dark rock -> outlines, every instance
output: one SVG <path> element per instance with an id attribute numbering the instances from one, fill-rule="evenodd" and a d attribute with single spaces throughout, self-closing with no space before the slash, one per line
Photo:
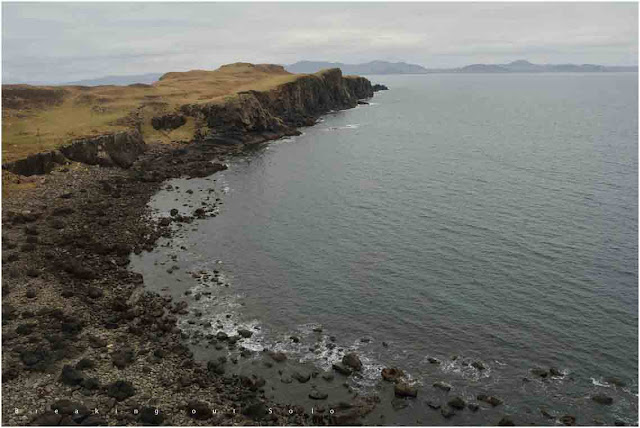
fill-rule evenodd
<path id="1" fill-rule="evenodd" d="M 118 380 L 108 386 L 107 391 L 107 396 L 114 398 L 118 401 L 121 401 L 135 395 L 136 391 L 131 383 L 123 380 Z"/>
<path id="2" fill-rule="evenodd" d="M 290 340 L 291 339 L 293 343 L 299 343 L 300 341 L 300 339 L 296 336 L 290 336 Z"/>
<path id="3" fill-rule="evenodd" d="M 47 351 L 39 349 L 37 350 L 27 350 L 20 353 L 20 358 L 24 365 L 28 367 L 35 367 L 41 364 L 49 359 L 49 355 Z"/>
<path id="4" fill-rule="evenodd" d="M 296 371 L 292 374 L 292 378 L 296 379 L 297 381 L 301 383 L 305 383 L 309 381 L 311 377 L 309 373 L 305 374 Z"/>
<path id="5" fill-rule="evenodd" d="M 74 386 L 80 384 L 84 378 L 81 372 L 69 365 L 64 365 L 61 374 L 60 380 L 65 384 Z"/>
<path id="6" fill-rule="evenodd" d="M 477 400 L 485 402 L 495 407 L 503 403 L 501 399 L 494 396 L 489 396 L 485 394 L 481 394 L 477 395 Z"/>
<path id="7" fill-rule="evenodd" d="M 219 331 L 216 335 L 216 339 L 220 341 L 224 341 L 228 339 L 229 337 L 225 332 L 221 331 Z"/>
<path id="8" fill-rule="evenodd" d="M 432 409 L 436 410 L 440 408 L 441 406 L 442 405 L 438 402 L 434 400 L 427 400 L 426 399 L 425 404 Z"/>
<path id="9" fill-rule="evenodd" d="M 186 123 L 186 117 L 182 115 L 174 113 L 170 113 L 162 116 L 157 116 L 152 118 L 151 123 L 153 128 L 157 130 L 172 130 L 182 126 Z"/>
<path id="10" fill-rule="evenodd" d="M 626 387 L 627 383 L 622 379 L 618 377 L 612 376 L 608 377 L 606 377 L 602 380 L 605 382 L 614 385 L 618 387 Z"/>
<path id="11" fill-rule="evenodd" d="M 497 425 L 500 426 L 515 426 L 515 424 L 512 419 L 508 416 L 503 416 L 505 417 L 501 418 Z"/>
<path id="12" fill-rule="evenodd" d="M 88 390 L 92 390 L 99 389 L 100 387 L 100 383 L 97 378 L 87 378 L 82 381 L 81 384 L 82 387 Z"/>
<path id="13" fill-rule="evenodd" d="M 254 333 L 249 330 L 245 329 L 239 329 L 238 332 L 239 335 L 244 338 L 250 338 L 253 334 Z"/>
<path id="14" fill-rule="evenodd" d="M 457 396 L 449 400 L 447 404 L 451 407 L 455 409 L 462 410 L 466 407 L 466 403 L 461 397 Z"/>
<path id="15" fill-rule="evenodd" d="M 549 374 L 547 370 L 542 368 L 533 368 L 529 371 L 535 376 L 539 376 L 538 377 L 544 378 L 548 377 Z"/>
<path id="16" fill-rule="evenodd" d="M 475 412 L 479 410 L 479 405 L 476 403 L 469 403 L 468 402 L 467 407 L 470 411 Z"/>
<path id="17" fill-rule="evenodd" d="M 445 406 L 444 405 L 441 409 L 441 414 L 445 419 L 449 419 L 455 415 L 455 411 L 451 407 Z"/>
<path id="18" fill-rule="evenodd" d="M 315 389 L 311 389 L 313 390 L 309 393 L 309 398 L 316 400 L 323 400 L 328 398 L 328 394 L 324 392 L 319 391 Z"/>
<path id="19" fill-rule="evenodd" d="M 386 368 L 382 369 L 381 374 L 382 378 L 386 381 L 392 382 L 396 382 L 401 378 L 405 375 L 404 374 L 403 371 L 397 368 Z"/>
<path id="20" fill-rule="evenodd" d="M 480 371 L 485 370 L 486 367 L 485 366 L 483 362 L 479 361 L 475 361 L 470 365 Z"/>
<path id="21" fill-rule="evenodd" d="M 80 370 L 91 369 L 95 367 L 95 362 L 89 359 L 85 358 L 83 359 L 82 359 L 77 363 L 75 369 Z"/>
<path id="22" fill-rule="evenodd" d="M 560 422 L 567 426 L 575 426 L 576 424 L 576 417 L 572 415 L 565 415 L 559 418 Z"/>
<path id="23" fill-rule="evenodd" d="M 441 364 L 441 361 L 438 359 L 434 357 L 428 357 L 427 359 L 429 363 L 434 364 Z"/>
<path id="24" fill-rule="evenodd" d="M 451 385 L 441 381 L 440 381 L 433 383 L 433 387 L 436 388 L 440 389 L 444 391 L 449 391 L 453 388 L 452 387 Z"/>
<path id="25" fill-rule="evenodd" d="M 321 376 L 324 380 L 329 382 L 334 380 L 335 377 L 333 373 L 329 372 L 326 372 L 321 375 Z"/>
<path id="26" fill-rule="evenodd" d="M 37 293 L 35 289 L 31 288 L 28 288 L 26 292 L 26 297 L 30 299 L 37 297 Z"/>
<path id="27" fill-rule="evenodd" d="M 402 409 L 408 407 L 410 403 L 409 402 L 408 400 L 401 398 L 394 397 L 391 401 L 392 408 L 397 411 Z"/>
<path id="28" fill-rule="evenodd" d="M 591 397 L 593 401 L 599 404 L 605 405 L 609 405 L 613 404 L 613 398 L 609 396 L 602 394 L 598 394 Z"/>
<path id="29" fill-rule="evenodd" d="M 106 347 L 108 343 L 107 342 L 106 340 L 98 336 L 89 336 L 88 338 L 91 346 L 95 348 L 101 348 Z"/>
<path id="30" fill-rule="evenodd" d="M 556 368 L 553 368 L 553 367 L 549 369 L 549 372 L 550 376 L 555 377 L 564 377 L 564 375 L 561 371 Z"/>
<path id="31" fill-rule="evenodd" d="M 348 367 L 341 363 L 334 363 L 332 366 L 335 371 L 346 376 L 350 376 L 352 374 L 352 370 Z"/>
<path id="32" fill-rule="evenodd" d="M 199 420 L 206 420 L 210 419 L 213 415 L 212 411 L 207 404 L 202 402 L 196 401 L 190 401 L 187 406 L 187 415 L 192 418 Z"/>
<path id="33" fill-rule="evenodd" d="M 163 423 L 164 417 L 160 409 L 147 406 L 144 406 L 140 412 L 139 420 L 144 424 L 151 425 L 159 425 Z"/>
<path id="34" fill-rule="evenodd" d="M 285 354 L 282 352 L 275 352 L 272 351 L 268 352 L 268 354 L 274 361 L 278 362 L 282 362 L 286 360 L 287 358 L 286 354 Z"/>
<path id="35" fill-rule="evenodd" d="M 135 354 L 133 350 L 129 349 L 125 349 L 114 352 L 112 355 L 112 359 L 113 365 L 120 369 L 124 369 L 128 365 L 133 362 L 135 358 Z"/>
<path id="36" fill-rule="evenodd" d="M 383 91 L 384 90 L 388 90 L 388 88 L 386 85 L 378 84 L 373 84 L 372 87 L 373 92 Z"/>
<path id="37" fill-rule="evenodd" d="M 349 353 L 345 355 L 344 355 L 342 359 L 342 364 L 348 367 L 349 367 L 355 371 L 361 371 L 362 367 L 362 363 L 359 357 L 356 353 Z"/>
<path id="38" fill-rule="evenodd" d="M 398 397 L 409 397 L 413 398 L 417 397 L 417 392 L 418 394 L 417 388 L 414 387 L 404 382 L 401 382 L 396 384 L 394 390 L 394 394 Z"/>
<path id="39" fill-rule="evenodd" d="M 16 333 L 20 335 L 28 335 L 32 333 L 35 328 L 36 328 L 37 324 L 33 323 L 27 323 L 19 325 L 16 329 Z"/>
<path id="40" fill-rule="evenodd" d="M 249 405 L 242 408 L 242 414 L 252 419 L 257 421 L 262 419 L 268 414 L 267 407 L 262 403 L 258 402 Z"/>
<path id="41" fill-rule="evenodd" d="M 103 290 L 99 288 L 95 287 L 90 287 L 88 291 L 87 295 L 92 298 L 95 299 L 102 297 L 104 294 Z"/>
<path id="42" fill-rule="evenodd" d="M 102 417 L 96 414 L 91 414 L 84 419 L 81 424 L 83 426 L 104 426 L 108 425 L 106 420 Z"/>
<path id="43" fill-rule="evenodd" d="M 59 425 L 62 419 L 62 415 L 56 414 L 52 411 L 48 411 L 36 417 L 32 420 L 31 425 L 36 426 L 55 426 Z"/>

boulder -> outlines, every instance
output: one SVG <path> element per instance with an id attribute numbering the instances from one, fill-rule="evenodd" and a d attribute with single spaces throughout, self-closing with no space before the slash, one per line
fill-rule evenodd
<path id="1" fill-rule="evenodd" d="M 243 407 L 242 410 L 242 414 L 256 421 L 263 419 L 267 414 L 268 410 L 265 404 L 260 402 L 256 402 Z"/>
<path id="2" fill-rule="evenodd" d="M 213 415 L 212 411 L 206 403 L 198 401 L 190 401 L 187 405 L 186 411 L 188 416 L 194 419 L 199 420 L 206 420 L 210 419 Z"/>
<path id="3" fill-rule="evenodd" d="M 461 397 L 457 396 L 449 400 L 447 404 L 451 407 L 455 409 L 462 410 L 466 407 L 466 403 Z"/>
<path id="4" fill-rule="evenodd" d="M 560 422 L 567 426 L 575 426 L 576 424 L 576 417 L 572 415 L 565 415 L 559 418 Z"/>
<path id="5" fill-rule="evenodd" d="M 386 368 L 382 369 L 381 374 L 382 378 L 386 381 L 393 382 L 398 382 L 404 375 L 403 371 L 397 368 Z"/>
<path id="6" fill-rule="evenodd" d="M 501 418 L 497 425 L 500 426 L 515 426 L 515 424 L 512 419 L 508 416 L 503 416 L 505 417 Z"/>
<path id="7" fill-rule="evenodd" d="M 271 351 L 267 354 L 275 361 L 278 362 L 282 362 L 286 360 L 287 358 L 286 354 L 282 352 L 277 352 Z"/>
<path id="8" fill-rule="evenodd" d="M 122 401 L 130 397 L 135 395 L 136 391 L 131 383 L 123 380 L 119 380 L 114 382 L 107 387 L 107 394 L 108 396 L 116 399 L 116 401 Z"/>
<path id="9" fill-rule="evenodd" d="M 599 404 L 605 405 L 609 405 L 613 404 L 613 398 L 609 396 L 602 394 L 598 394 L 591 397 L 593 401 Z"/>
<path id="10" fill-rule="evenodd" d="M 250 338 L 253 334 L 253 332 L 249 330 L 245 329 L 239 329 L 238 332 L 239 335 L 244 338 Z"/>
<path id="11" fill-rule="evenodd" d="M 144 424 L 149 425 L 159 425 L 163 423 L 164 417 L 161 410 L 153 407 L 145 406 L 140 412 L 139 420 Z"/>
<path id="12" fill-rule="evenodd" d="M 495 407 L 503 403 L 501 399 L 494 396 L 489 396 L 485 394 L 481 394 L 477 395 L 477 400 L 485 402 Z"/>
<path id="13" fill-rule="evenodd" d="M 433 384 L 433 387 L 447 392 L 451 390 L 452 388 L 453 387 L 449 384 L 442 381 L 438 381 Z"/>
<path id="14" fill-rule="evenodd" d="M 346 376 L 350 376 L 352 374 L 352 370 L 348 367 L 341 363 L 334 363 L 332 366 L 334 370 L 341 374 Z"/>
<path id="15" fill-rule="evenodd" d="M 417 397 L 418 392 L 416 388 L 404 382 L 400 382 L 395 385 L 394 394 L 398 397 L 409 397 L 413 398 Z"/>
<path id="16" fill-rule="evenodd" d="M 455 415 L 455 410 L 448 406 L 443 406 L 441 409 L 441 414 L 445 419 L 449 419 Z"/>
<path id="17" fill-rule="evenodd" d="M 73 386 L 78 385 L 83 381 L 84 377 L 82 373 L 78 370 L 69 365 L 64 365 L 62 370 L 60 379 L 62 383 Z"/>
<path id="18" fill-rule="evenodd" d="M 361 371 L 362 369 L 362 363 L 359 357 L 356 353 L 349 353 L 345 355 L 344 355 L 342 359 L 342 364 L 343 364 L 348 367 L 349 367 L 355 371 Z"/>
<path id="19" fill-rule="evenodd" d="M 328 398 L 328 394 L 325 392 L 318 391 L 317 389 L 312 389 L 312 390 L 309 394 L 309 398 L 316 400 L 324 400 Z"/>

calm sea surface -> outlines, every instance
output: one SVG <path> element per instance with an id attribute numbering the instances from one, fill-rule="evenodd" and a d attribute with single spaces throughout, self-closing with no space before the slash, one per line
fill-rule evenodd
<path id="1" fill-rule="evenodd" d="M 575 414 L 581 424 L 624 422 L 637 424 L 638 362 L 638 79 L 637 73 L 545 74 L 371 76 L 371 81 L 388 85 L 391 90 L 377 93 L 369 105 L 330 114 L 301 136 L 268 144 L 239 159 L 230 159 L 230 169 L 205 180 L 173 180 L 179 191 L 160 192 L 151 203 L 162 214 L 175 207 L 191 212 L 208 188 L 215 187 L 223 202 L 218 216 L 186 227 L 175 240 L 187 250 L 157 250 L 134 261 L 149 282 L 181 291 L 194 286 L 188 272 L 219 269 L 230 287 L 220 287 L 216 302 L 203 306 L 212 319 L 231 311 L 234 322 L 260 328 L 250 346 L 280 348 L 325 368 L 341 357 L 340 351 L 309 352 L 309 344 L 334 336 L 339 348 L 359 351 L 368 368 L 357 386 L 375 389 L 381 366 L 399 366 L 422 386 L 419 399 L 429 398 L 434 380 L 447 381 L 465 398 L 486 391 L 506 399 L 501 413 L 524 416 L 523 422 L 552 423 L 539 414 L 541 406 L 559 414 Z M 420 401 L 387 417 L 386 423 L 444 422 Z M 541 382 L 528 371 L 536 366 L 559 368 L 566 377 Z M 161 265 L 173 254 L 182 274 L 169 275 Z M 600 392 L 615 398 L 612 406 L 597 405 L 589 397 Z M 611 375 L 623 379 L 627 387 L 614 386 L 605 379 Z M 480 359 L 487 369 L 480 371 L 466 364 Z M 454 418 L 447 423 L 473 423 L 474 419 Z M 440 366 L 427 362 L 428 356 L 443 360 Z M 324 329 L 320 339 L 311 330 L 319 325 Z M 287 339 L 293 334 L 302 338 L 298 345 Z"/>

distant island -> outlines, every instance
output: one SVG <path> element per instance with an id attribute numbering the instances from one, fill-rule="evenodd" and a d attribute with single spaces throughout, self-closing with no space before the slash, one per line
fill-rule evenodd
<path id="1" fill-rule="evenodd" d="M 344 74 L 418 74 L 441 73 L 541 73 L 564 72 L 638 72 L 638 66 L 607 66 L 592 64 L 535 64 L 525 60 L 517 60 L 506 64 L 473 64 L 457 68 L 426 68 L 419 65 L 400 62 L 373 61 L 359 64 L 347 64 L 335 62 L 315 61 L 301 61 L 285 66 L 286 70 L 293 73 L 310 73 L 329 68 L 340 68 Z"/>
<path id="2" fill-rule="evenodd" d="M 592 64 L 535 64 L 525 60 L 518 60 L 505 64 L 473 64 L 457 68 L 426 68 L 420 65 L 403 62 L 391 62 L 375 60 L 366 63 L 352 64 L 322 61 L 301 61 L 288 65 L 283 65 L 287 72 L 299 74 L 312 74 L 324 69 L 340 68 L 345 75 L 376 75 L 399 74 L 465 73 L 539 73 L 568 72 L 638 72 L 638 66 L 607 66 Z M 33 85 L 97 86 L 108 85 L 124 86 L 134 84 L 151 84 L 159 80 L 164 73 L 158 72 L 133 75 L 112 75 L 89 79 L 61 83 L 43 82 L 29 82 Z M 24 84 L 28 82 L 10 82 L 18 84 Z"/>

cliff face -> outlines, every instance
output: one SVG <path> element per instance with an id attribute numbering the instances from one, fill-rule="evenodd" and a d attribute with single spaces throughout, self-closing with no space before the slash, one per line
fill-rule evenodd
<path id="1" fill-rule="evenodd" d="M 228 142 L 254 142 L 277 138 L 298 133 L 296 127 L 313 125 L 319 116 L 330 111 L 355 107 L 358 100 L 374 96 L 371 84 L 367 79 L 360 77 L 343 77 L 340 69 L 331 69 L 312 75 L 302 76 L 294 81 L 286 83 L 267 91 L 251 91 L 241 92 L 223 103 L 193 104 L 183 106 L 180 110 L 184 115 L 194 117 L 205 122 L 209 130 L 208 134 L 199 137 L 206 140 L 224 140 Z"/>
<path id="2" fill-rule="evenodd" d="M 175 129 L 187 124 L 187 116 L 199 124 L 191 138 L 194 142 L 205 141 L 220 144 L 254 143 L 299 134 L 298 127 L 313 125 L 319 116 L 330 111 L 355 107 L 360 99 L 373 97 L 373 87 L 367 79 L 355 76 L 344 77 L 339 69 L 329 69 L 310 75 L 301 75 L 292 80 L 263 91 L 243 91 L 231 96 L 224 101 L 181 105 L 176 111 L 151 118 L 151 123 L 154 129 Z M 68 144 L 50 152 L 34 154 L 24 159 L 2 165 L 4 169 L 22 175 L 47 174 L 57 165 L 69 160 L 93 165 L 129 167 L 145 149 L 145 144 L 139 130 L 139 123 L 137 128 L 128 132 L 117 132 L 72 141 Z"/>

